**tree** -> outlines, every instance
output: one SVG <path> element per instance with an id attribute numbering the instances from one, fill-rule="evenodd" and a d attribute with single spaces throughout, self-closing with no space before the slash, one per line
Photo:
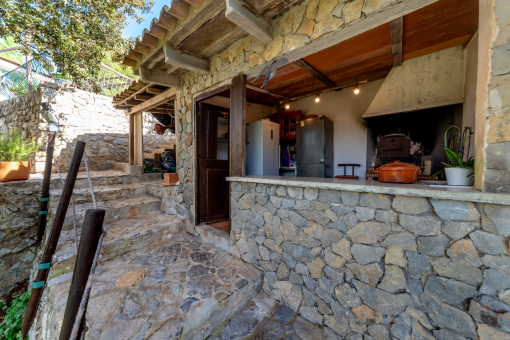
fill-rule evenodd
<path id="1" fill-rule="evenodd" d="M 52 69 L 51 63 L 57 66 L 58 72 L 71 79 L 76 85 L 83 87 L 87 84 L 91 84 L 95 92 L 99 92 L 99 87 L 93 76 L 99 73 L 100 63 L 105 60 L 119 61 L 133 40 L 122 37 L 122 29 L 126 26 L 128 16 L 139 22 L 143 19 L 136 13 L 148 13 L 153 4 L 153 0 L 0 0 L 0 36 L 12 36 L 15 43 L 25 46 L 21 53 L 27 54 L 45 65 L 46 69 Z"/>

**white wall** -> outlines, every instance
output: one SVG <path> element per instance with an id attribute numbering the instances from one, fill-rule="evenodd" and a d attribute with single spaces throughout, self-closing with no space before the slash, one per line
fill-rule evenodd
<path id="1" fill-rule="evenodd" d="M 337 92 L 334 91 L 321 94 L 321 99 L 320 103 L 314 103 L 314 97 L 307 97 L 291 103 L 291 111 L 299 110 L 306 115 L 323 115 L 333 121 L 334 125 L 334 153 L 335 175 L 343 175 L 343 167 L 339 168 L 336 164 L 343 163 L 350 163 L 361 164 L 361 167 L 355 169 L 355 173 L 360 179 L 364 179 L 366 175 L 366 159 L 367 137 L 367 129 L 362 117 L 368 108 L 385 79 L 383 79 L 360 85 L 360 93 L 356 96 L 352 91 L 350 87 Z M 350 174 L 349 168 L 347 173 Z"/>
<path id="2" fill-rule="evenodd" d="M 246 111 L 246 124 L 248 124 L 261 119 L 269 116 L 277 112 L 277 108 L 272 107 L 264 105 L 251 103 L 247 102 Z M 221 107 L 230 108 L 230 98 L 228 97 L 217 96 L 203 101 L 206 103 L 219 106 Z"/>

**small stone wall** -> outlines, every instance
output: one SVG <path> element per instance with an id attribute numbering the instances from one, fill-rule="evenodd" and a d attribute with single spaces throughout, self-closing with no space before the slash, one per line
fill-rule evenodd
<path id="1" fill-rule="evenodd" d="M 427 339 L 465 339 L 508 339 L 510 335 L 510 263 L 507 237 L 510 233 L 510 206 L 369 193 L 233 182 L 231 206 L 231 240 L 237 247 L 242 258 L 265 272 L 263 290 L 307 319 L 330 328 L 340 336 L 353 340 L 356 333 L 365 334 L 365 339 Z"/>
<path id="2" fill-rule="evenodd" d="M 42 187 L 42 181 L 32 181 L 28 182 L 22 182 L 0 183 L 0 293 L 0 297 L 6 294 L 16 287 L 19 282 L 29 278 L 32 265 L 37 249 L 37 239 L 36 232 L 39 203 L 37 199 L 40 195 Z"/>
<path id="3" fill-rule="evenodd" d="M 37 89 L 21 96 L 0 102 L 0 134 L 8 133 L 8 128 L 14 126 L 26 128 L 25 135 L 30 138 L 35 138 L 44 142 L 43 150 L 35 156 L 32 173 L 43 173 L 45 161 L 45 149 L 47 141 L 47 133 L 35 129 L 47 130 L 47 125 L 40 115 L 41 107 L 41 102 L 50 102 L 56 116 L 60 119 L 61 135 L 64 139 L 73 145 L 79 140 L 87 143 L 86 153 L 90 170 L 104 170 L 111 169 L 114 163 L 127 163 L 128 157 L 129 119 L 122 110 L 115 110 L 110 97 L 103 96 L 69 87 L 64 87 L 49 83 L 44 83 Z M 155 132 L 153 127 L 156 120 L 148 113 L 144 113 L 144 152 L 149 153 L 160 145 L 169 145 L 174 143 L 175 137 L 170 131 L 166 131 L 164 135 L 159 135 Z M 74 150 L 61 139 L 56 140 L 54 155 L 61 171 L 67 171 Z"/>

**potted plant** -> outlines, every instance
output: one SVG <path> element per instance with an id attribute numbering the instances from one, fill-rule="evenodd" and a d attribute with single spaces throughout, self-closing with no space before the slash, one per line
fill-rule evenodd
<path id="1" fill-rule="evenodd" d="M 474 157 L 469 157 L 465 162 L 464 160 L 466 143 L 467 141 L 467 155 L 469 155 L 470 144 L 473 133 L 471 127 L 465 127 L 463 133 L 457 126 L 451 126 L 446 131 L 444 135 L 445 151 L 448 159 L 448 163 L 441 162 L 446 168 L 433 175 L 432 178 L 438 175 L 442 177 L 445 173 L 448 185 L 457 186 L 470 186 L 472 176 L 474 173 L 474 166 L 475 162 Z M 452 137 L 449 144 L 447 136 L 450 129 L 456 129 L 457 134 Z"/>
<path id="2" fill-rule="evenodd" d="M 22 130 L 14 129 L 11 134 L 0 137 L 0 182 L 28 180 L 31 170 L 31 162 L 26 160 L 32 155 L 39 150 L 43 143 L 37 143 L 34 137 L 30 140 L 22 137 Z"/>

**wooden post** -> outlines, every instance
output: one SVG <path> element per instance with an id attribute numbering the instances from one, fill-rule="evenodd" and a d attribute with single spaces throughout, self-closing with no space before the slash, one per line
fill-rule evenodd
<path id="1" fill-rule="evenodd" d="M 134 115 L 134 165 L 139 165 L 143 167 L 143 112 L 139 112 Z"/>
<path id="2" fill-rule="evenodd" d="M 135 139 L 134 132 L 135 128 L 134 115 L 129 115 L 129 165 L 134 165 L 135 158 L 134 157 L 134 151 L 135 153 L 134 146 L 134 137 Z"/>
<path id="3" fill-rule="evenodd" d="M 67 212 L 81 162 L 86 142 L 78 141 L 76 145 L 72 159 L 69 168 L 55 216 L 55 219 L 46 246 L 45 251 L 42 257 L 38 272 L 32 288 L 32 292 L 30 297 L 21 328 L 22 334 L 24 340 L 28 332 L 34 321 L 49 271 L 49 264 L 55 252 Z"/>
<path id="4" fill-rule="evenodd" d="M 83 225 L 72 281 L 59 339 L 62 340 L 69 340 L 77 317 L 80 317 L 78 314 L 87 283 L 91 270 L 98 245 L 103 229 L 103 223 L 105 210 L 97 209 L 90 209 L 86 211 Z M 85 313 L 84 311 L 80 318 L 84 318 Z M 82 320 L 77 320 L 81 323 Z"/>
<path id="5" fill-rule="evenodd" d="M 246 150 L 246 75 L 242 74 L 234 77 L 231 89 L 229 127 L 229 139 L 230 145 L 229 152 L 230 176 L 245 176 Z"/>
<path id="6" fill-rule="evenodd" d="M 39 209 L 38 221 L 37 238 L 39 242 L 42 240 L 46 227 L 46 222 L 48 210 L 49 202 L 49 191 L 50 187 L 53 158 L 55 137 L 55 132 L 49 132 L 48 137 L 48 143 L 46 151 L 46 158 L 42 188 Z"/>

